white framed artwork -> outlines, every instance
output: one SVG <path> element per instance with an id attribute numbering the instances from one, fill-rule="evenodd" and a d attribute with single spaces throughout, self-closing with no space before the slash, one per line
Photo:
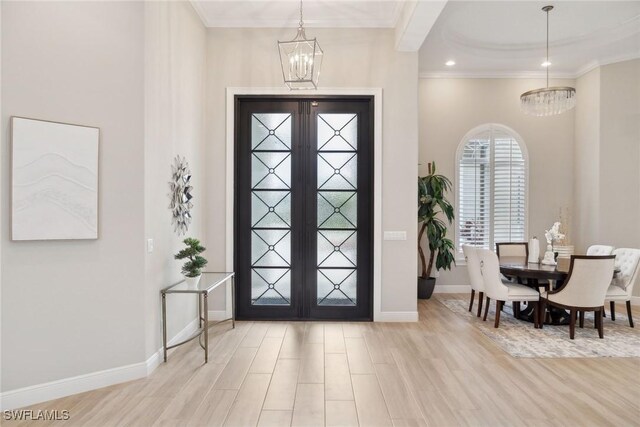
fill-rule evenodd
<path id="1" fill-rule="evenodd" d="M 98 239 L 98 166 L 100 130 L 98 128 L 18 117 L 11 117 L 12 153 L 12 241 L 31 240 Z"/>

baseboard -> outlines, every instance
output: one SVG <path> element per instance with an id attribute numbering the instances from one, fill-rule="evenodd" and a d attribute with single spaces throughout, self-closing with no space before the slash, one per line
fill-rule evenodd
<path id="1" fill-rule="evenodd" d="M 472 290 L 471 289 L 469 285 L 436 285 L 434 289 L 434 293 L 468 293 Z"/>
<path id="2" fill-rule="evenodd" d="M 375 319 L 376 322 L 417 322 L 419 317 L 417 312 L 388 312 L 382 311 Z"/>
<path id="3" fill-rule="evenodd" d="M 230 317 L 225 310 L 209 310 L 208 313 L 208 319 L 211 321 L 219 321 L 227 319 Z"/>
<path id="4" fill-rule="evenodd" d="M 0 410 L 15 409 L 92 390 L 101 388 L 146 377 L 152 373 L 162 361 L 163 354 L 161 348 L 145 361 L 129 365 L 109 369 L 35 385 L 0 393 Z M 169 341 L 169 346 L 189 337 L 198 327 L 198 320 L 194 319 Z"/>
<path id="5" fill-rule="evenodd" d="M 197 317 L 188 324 L 177 334 L 168 341 L 168 346 L 170 346 L 188 338 L 191 335 L 197 330 L 199 326 Z M 147 372 L 147 376 L 151 374 L 160 364 L 163 360 L 163 348 L 161 347 L 151 356 L 145 361 Z"/>
<path id="6" fill-rule="evenodd" d="M 18 389 L 2 393 L 0 397 L 0 407 L 2 410 L 18 408 L 71 395 L 109 386 L 115 384 L 142 378 L 147 376 L 147 367 L 146 362 L 140 362 L 135 364 L 109 369 L 92 373 L 59 380 Z"/>

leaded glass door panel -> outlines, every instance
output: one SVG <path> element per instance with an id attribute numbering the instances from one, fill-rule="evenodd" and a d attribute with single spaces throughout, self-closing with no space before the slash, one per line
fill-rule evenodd
<path id="1" fill-rule="evenodd" d="M 236 100 L 236 206 L 235 260 L 237 277 L 238 317 L 256 319 L 370 319 L 372 302 L 372 167 L 372 100 L 368 98 L 259 98 L 241 97 Z"/>

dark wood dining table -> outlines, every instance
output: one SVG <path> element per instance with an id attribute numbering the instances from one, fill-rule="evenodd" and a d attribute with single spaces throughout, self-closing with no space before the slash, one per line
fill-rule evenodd
<path id="1" fill-rule="evenodd" d="M 561 286 L 567 277 L 570 265 L 570 259 L 566 258 L 558 258 L 556 266 L 542 264 L 540 263 L 528 263 L 526 258 L 522 257 L 502 257 L 500 260 L 500 270 L 503 275 L 510 278 L 516 278 L 518 282 L 524 285 L 529 286 L 537 290 L 540 286 L 544 286 L 549 281 L 555 281 L 554 287 Z M 549 308 L 550 318 L 550 324 L 555 325 L 561 325 L 568 324 L 570 319 L 568 312 L 562 309 L 552 307 Z M 520 311 L 518 319 L 533 322 L 533 304 L 528 304 L 526 308 Z"/>

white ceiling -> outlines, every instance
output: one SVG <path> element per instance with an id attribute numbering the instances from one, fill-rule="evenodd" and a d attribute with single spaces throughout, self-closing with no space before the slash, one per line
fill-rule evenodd
<path id="1" fill-rule="evenodd" d="M 269 27 L 273 28 L 290 27 L 297 27 L 299 19 L 299 0 L 281 0 L 277 1 L 257 0 L 252 1 L 238 0 L 192 0 L 192 4 L 207 27 Z M 367 27 L 374 28 L 378 27 L 393 28 L 398 20 L 404 0 L 304 0 L 304 18 L 305 26 L 330 28 L 341 27 L 363 28 Z"/>
<path id="2" fill-rule="evenodd" d="M 545 14 L 541 9 L 547 1 L 449 1 L 438 18 L 420 49 L 420 72 L 422 76 L 460 76 L 485 77 L 530 76 L 543 75 L 545 70 L 541 65 L 545 57 Z M 560 77 L 574 77 L 596 66 L 640 56 L 640 1 L 555 1 L 550 3 L 555 7 L 550 13 L 550 75 Z M 454 60 L 457 64 L 452 67 L 444 66 L 447 60 Z"/>
<path id="3" fill-rule="evenodd" d="M 397 49 L 409 51 L 419 49 L 419 69 L 421 76 L 498 77 L 544 76 L 545 70 L 541 65 L 545 57 L 545 13 L 540 10 L 549 1 L 492 1 L 422 0 L 416 1 L 394 0 L 304 0 L 304 23 L 308 27 L 395 28 Z M 640 56 L 640 1 L 577 1 L 557 0 L 549 3 L 556 7 L 550 13 L 550 76 L 555 77 L 575 77 L 596 66 Z M 190 0 L 207 27 L 273 28 L 296 27 L 299 19 L 299 0 Z M 451 67 L 444 66 L 447 60 L 454 60 L 456 65 Z"/>

